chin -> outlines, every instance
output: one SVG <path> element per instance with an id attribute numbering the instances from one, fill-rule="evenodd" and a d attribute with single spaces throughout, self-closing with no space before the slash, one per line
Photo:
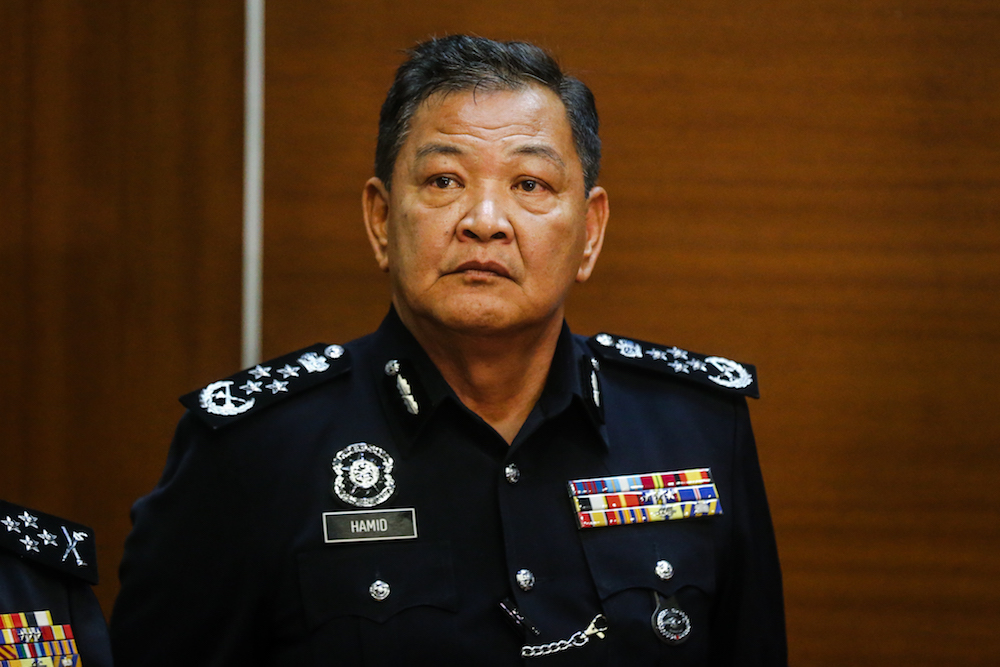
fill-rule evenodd
<path id="1" fill-rule="evenodd" d="M 450 330 L 477 335 L 490 335 L 507 333 L 528 327 L 536 323 L 536 318 L 526 317 L 524 312 L 509 301 L 494 299 L 473 299 L 450 300 L 437 305 L 427 313 L 431 318 Z"/>

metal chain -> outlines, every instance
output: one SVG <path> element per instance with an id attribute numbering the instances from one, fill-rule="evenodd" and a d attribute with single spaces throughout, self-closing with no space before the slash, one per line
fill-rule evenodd
<path id="1" fill-rule="evenodd" d="M 533 646 L 523 645 L 521 652 L 521 657 L 540 657 L 564 651 L 573 648 L 580 648 L 588 643 L 591 635 L 597 635 L 599 639 L 604 639 L 607 623 L 603 614 L 598 614 L 591 622 L 585 631 L 576 631 L 569 639 L 564 639 L 546 644 Z"/>

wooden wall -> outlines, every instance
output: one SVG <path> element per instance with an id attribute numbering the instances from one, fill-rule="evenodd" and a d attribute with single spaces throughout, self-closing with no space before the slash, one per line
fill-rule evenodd
<path id="1" fill-rule="evenodd" d="M 570 322 L 579 333 L 608 330 L 753 361 L 761 371 L 764 398 L 752 407 L 783 558 L 792 662 L 801 665 L 896 665 L 985 664 L 1000 659 L 1000 516 L 1000 463 L 994 449 L 1000 442 L 1000 130 L 1000 6 L 989 2 L 846 2 L 541 2 L 519 7 L 446 1 L 270 4 L 268 18 L 265 349 L 272 354 L 320 339 L 346 339 L 375 327 L 386 307 L 386 288 L 365 244 L 357 199 L 360 185 L 370 173 L 378 106 L 403 49 L 428 35 L 461 32 L 532 40 L 549 47 L 594 88 L 602 116 L 605 156 L 602 182 L 611 194 L 612 216 L 605 250 L 593 279 L 571 299 Z"/>
<path id="2" fill-rule="evenodd" d="M 319 340 L 344 341 L 376 327 L 387 306 L 386 280 L 375 269 L 360 223 L 360 187 L 370 173 L 378 108 L 403 49 L 428 35 L 461 32 L 533 40 L 549 48 L 596 90 L 606 150 L 602 182 L 611 194 L 613 220 L 595 276 L 571 298 L 570 322 L 579 333 L 607 330 L 752 361 L 761 372 L 764 397 L 752 409 L 783 560 L 792 664 L 985 665 L 1000 661 L 1000 460 L 994 450 L 1000 439 L 1000 131 L 1000 6 L 987 0 L 615 2 L 544 0 L 522 6 L 385 0 L 363 3 L 304 1 L 267 4 L 264 355 L 273 355 Z M 0 495 L 78 518 L 101 528 L 105 607 L 114 595 L 113 570 L 127 526 L 127 505 L 154 484 L 178 410 L 173 397 L 237 365 L 241 15 L 234 3 L 71 5 L 28 2 L 2 5 L 0 57 L 3 291 L 4 431 Z"/>
<path id="3" fill-rule="evenodd" d="M 242 7 L 237 3 L 150 3 L 145 0 L 88 2 L 0 1 L 0 328 L 0 497 L 90 525 L 97 530 L 100 598 L 107 613 L 117 592 L 117 567 L 129 526 L 129 506 L 158 479 L 174 424 L 182 413 L 177 396 L 239 365 L 243 68 Z"/>

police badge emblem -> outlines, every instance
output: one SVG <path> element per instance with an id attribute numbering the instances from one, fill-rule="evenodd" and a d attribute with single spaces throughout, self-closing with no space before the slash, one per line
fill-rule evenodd
<path id="1" fill-rule="evenodd" d="M 389 499 L 395 490 L 395 481 L 391 474 L 394 463 L 392 457 L 382 448 L 366 443 L 355 443 L 339 451 L 333 460 L 332 466 L 335 477 L 332 487 L 335 496 L 343 502 L 356 507 L 367 508 L 377 506 Z"/>

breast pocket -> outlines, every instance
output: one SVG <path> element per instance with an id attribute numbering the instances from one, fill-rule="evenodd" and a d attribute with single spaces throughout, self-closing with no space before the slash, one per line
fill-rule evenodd
<path id="1" fill-rule="evenodd" d="M 661 661 L 681 664 L 702 664 L 708 661 L 711 602 L 716 591 L 715 556 L 713 545 L 711 519 L 581 530 L 580 534 L 590 571 L 609 625 L 608 638 L 627 646 L 631 656 L 651 662 Z M 668 612 L 660 616 L 661 630 L 657 630 L 657 611 L 676 609 L 679 613 Z M 683 632 L 686 624 L 687 631 L 679 641 L 672 636 Z"/>
<path id="2" fill-rule="evenodd" d="M 458 607 L 458 597 L 450 546 L 447 542 L 409 542 L 411 543 L 337 545 L 299 554 L 298 568 L 305 621 L 318 657 L 335 655 L 339 658 L 354 656 L 368 664 L 391 664 L 432 629 L 435 634 L 452 623 Z"/>

